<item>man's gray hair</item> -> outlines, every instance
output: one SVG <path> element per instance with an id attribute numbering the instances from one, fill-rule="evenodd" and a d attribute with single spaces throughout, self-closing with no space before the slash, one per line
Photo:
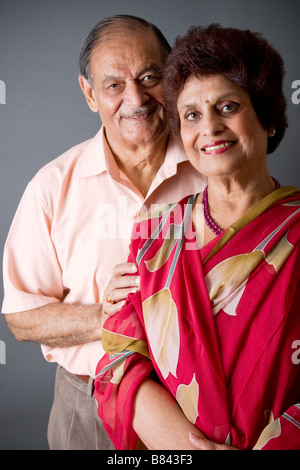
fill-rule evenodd
<path id="1" fill-rule="evenodd" d="M 164 64 L 171 50 L 171 48 L 168 42 L 158 27 L 151 23 L 150 23 L 143 19 L 132 15 L 114 15 L 116 16 L 109 17 L 97 23 L 85 39 L 82 45 L 79 58 L 79 63 L 80 75 L 83 75 L 92 87 L 91 60 L 91 56 L 96 46 L 109 37 L 109 29 L 116 31 L 118 26 L 120 30 L 126 30 L 130 32 L 134 29 L 140 29 L 149 30 L 153 32 L 157 38 L 160 46 L 162 59 Z"/>

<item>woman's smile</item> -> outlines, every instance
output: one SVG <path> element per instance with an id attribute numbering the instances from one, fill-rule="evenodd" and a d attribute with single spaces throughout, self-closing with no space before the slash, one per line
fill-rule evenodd
<path id="1" fill-rule="evenodd" d="M 211 143 L 202 147 L 201 149 L 205 154 L 210 155 L 217 155 L 225 152 L 233 147 L 237 142 L 238 141 L 227 141 L 223 140 L 225 141 L 219 141 Z"/>

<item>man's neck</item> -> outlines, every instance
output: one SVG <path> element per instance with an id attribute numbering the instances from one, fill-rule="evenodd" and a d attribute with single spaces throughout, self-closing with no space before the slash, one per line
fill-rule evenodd
<path id="1" fill-rule="evenodd" d="M 116 153 L 110 144 L 109 145 L 113 156 L 118 167 L 127 177 L 142 195 L 145 198 L 152 183 L 160 167 L 164 161 L 168 142 L 168 135 L 166 134 L 158 141 L 151 145 L 132 148 L 122 148 L 122 152 Z"/>

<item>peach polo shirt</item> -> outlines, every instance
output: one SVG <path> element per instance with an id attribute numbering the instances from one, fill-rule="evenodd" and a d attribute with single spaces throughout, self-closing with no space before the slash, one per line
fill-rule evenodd
<path id="1" fill-rule="evenodd" d="M 149 207 L 153 204 L 176 202 L 186 195 L 202 191 L 206 181 L 188 162 L 180 142 L 170 136 L 165 159 L 154 180 L 145 199 L 118 168 L 106 142 L 104 131 L 102 127 L 95 137 L 72 148 L 42 168 L 27 186 L 16 213 L 8 235 L 4 251 L 4 296 L 2 312 L 7 314 L 32 309 L 53 302 L 62 301 L 70 303 L 92 304 L 101 302 L 105 288 L 111 277 L 113 268 L 116 264 L 127 261 L 132 227 L 136 216 L 143 206 Z M 81 345 L 65 348 L 57 348 L 41 345 L 42 351 L 47 361 L 59 363 L 71 373 L 94 376 L 97 363 L 103 353 L 101 340 Z"/>

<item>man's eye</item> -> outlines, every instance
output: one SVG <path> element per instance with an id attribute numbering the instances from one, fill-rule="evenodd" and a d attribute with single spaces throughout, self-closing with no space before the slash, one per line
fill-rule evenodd
<path id="1" fill-rule="evenodd" d="M 119 83 L 114 82 L 107 85 L 107 91 L 110 93 L 115 93 L 113 94 L 120 93 L 121 93 L 123 89 L 124 85 L 125 84 Z"/>
<path id="2" fill-rule="evenodd" d="M 150 86 L 152 86 L 156 84 L 161 80 L 161 76 L 148 74 L 149 75 L 144 76 L 141 80 L 141 82 L 146 86 L 152 85 Z"/>

